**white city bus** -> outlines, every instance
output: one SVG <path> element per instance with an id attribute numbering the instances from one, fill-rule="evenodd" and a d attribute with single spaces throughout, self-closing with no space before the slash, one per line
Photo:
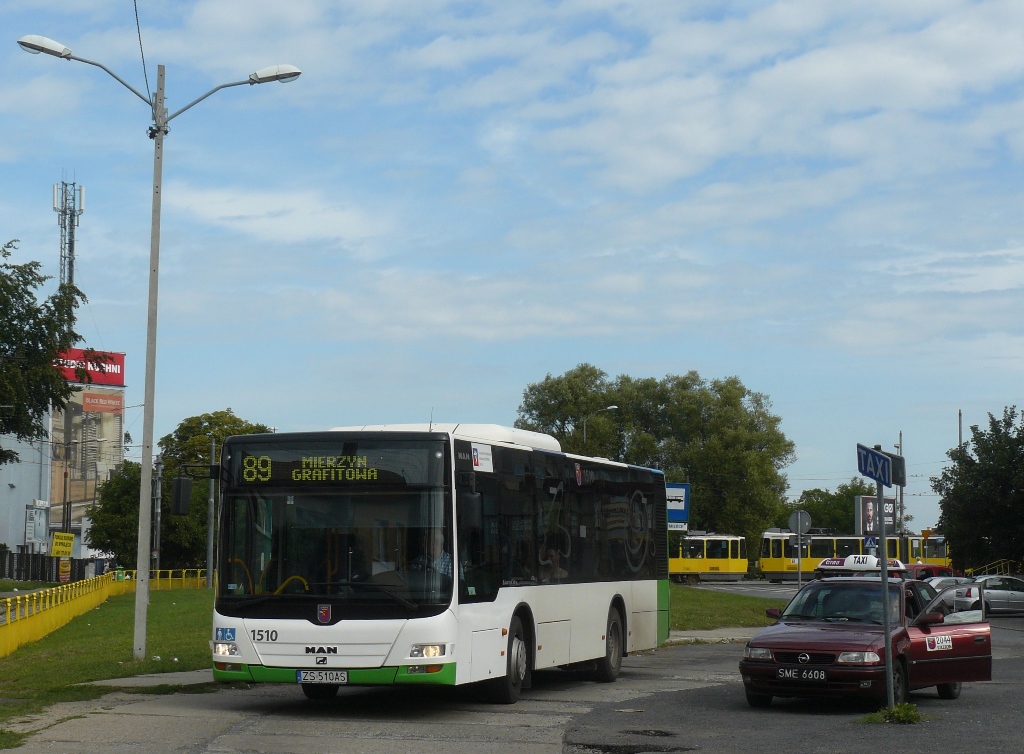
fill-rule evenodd
<path id="1" fill-rule="evenodd" d="M 329 698 L 343 685 L 484 683 L 495 701 L 514 703 L 536 669 L 558 667 L 589 668 L 595 680 L 614 681 L 625 653 L 656 647 L 668 635 L 668 585 L 665 480 L 661 471 L 563 453 L 554 437 L 495 425 L 372 425 L 313 433 L 235 436 L 225 441 L 221 461 L 222 496 L 212 648 L 216 680 L 297 683 L 309 698 Z"/>

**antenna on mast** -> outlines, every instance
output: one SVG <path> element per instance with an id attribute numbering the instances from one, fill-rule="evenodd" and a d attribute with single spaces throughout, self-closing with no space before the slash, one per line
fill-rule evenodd
<path id="1" fill-rule="evenodd" d="M 74 284 L 75 250 L 75 228 L 78 228 L 80 215 L 84 212 L 84 186 L 63 181 L 59 184 L 53 184 L 53 210 L 58 213 L 58 223 L 61 229 L 60 272 L 60 284 Z"/>

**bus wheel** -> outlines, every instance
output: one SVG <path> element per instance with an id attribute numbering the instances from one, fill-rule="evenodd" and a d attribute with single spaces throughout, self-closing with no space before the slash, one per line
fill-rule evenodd
<path id="1" fill-rule="evenodd" d="M 612 606 L 609 612 L 606 633 L 606 655 L 598 660 L 593 676 L 596 681 L 604 683 L 614 682 L 620 673 L 623 654 L 623 635 L 620 616 L 618 610 Z"/>
<path id="2" fill-rule="evenodd" d="M 508 636 L 508 647 L 506 653 L 507 668 L 505 676 L 491 680 L 490 696 L 493 702 L 503 704 L 514 704 L 519 700 L 528 669 L 528 650 L 524 640 L 524 633 L 520 617 L 513 616 L 510 625 Z"/>
<path id="3" fill-rule="evenodd" d="M 326 700 L 335 697 L 339 689 L 339 685 L 327 684 L 315 684 L 301 683 L 303 693 L 308 699 L 315 700 Z"/>

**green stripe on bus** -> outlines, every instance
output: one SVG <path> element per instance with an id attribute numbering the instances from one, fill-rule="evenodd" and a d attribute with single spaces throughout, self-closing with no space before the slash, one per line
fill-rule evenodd
<path id="1" fill-rule="evenodd" d="M 437 685 L 455 685 L 456 663 L 450 663 L 442 666 L 441 670 L 435 673 L 410 673 L 407 666 L 347 670 L 348 676 L 348 685 L 432 684 Z M 225 671 L 214 669 L 214 680 L 223 682 L 240 681 L 278 683 L 296 683 L 296 669 L 288 668 L 272 668 L 256 665 L 241 665 L 241 671 Z"/>
<path id="2" fill-rule="evenodd" d="M 658 613 L 658 645 L 663 644 L 668 640 L 670 628 L 670 581 L 667 579 L 658 581 L 657 601 Z"/>

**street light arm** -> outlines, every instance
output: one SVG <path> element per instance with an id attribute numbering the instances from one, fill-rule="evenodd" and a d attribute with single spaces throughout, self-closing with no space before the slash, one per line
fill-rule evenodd
<path id="1" fill-rule="evenodd" d="M 235 82 L 223 84 L 218 86 L 199 97 L 167 117 L 165 122 L 168 122 L 220 90 L 226 88 L 250 83 L 249 79 Z"/>
<path id="2" fill-rule="evenodd" d="M 137 96 L 151 108 L 153 107 L 153 102 L 134 88 L 110 69 L 101 63 L 72 55 L 67 55 L 65 59 L 73 60 L 95 66 L 103 70 L 129 90 Z"/>

